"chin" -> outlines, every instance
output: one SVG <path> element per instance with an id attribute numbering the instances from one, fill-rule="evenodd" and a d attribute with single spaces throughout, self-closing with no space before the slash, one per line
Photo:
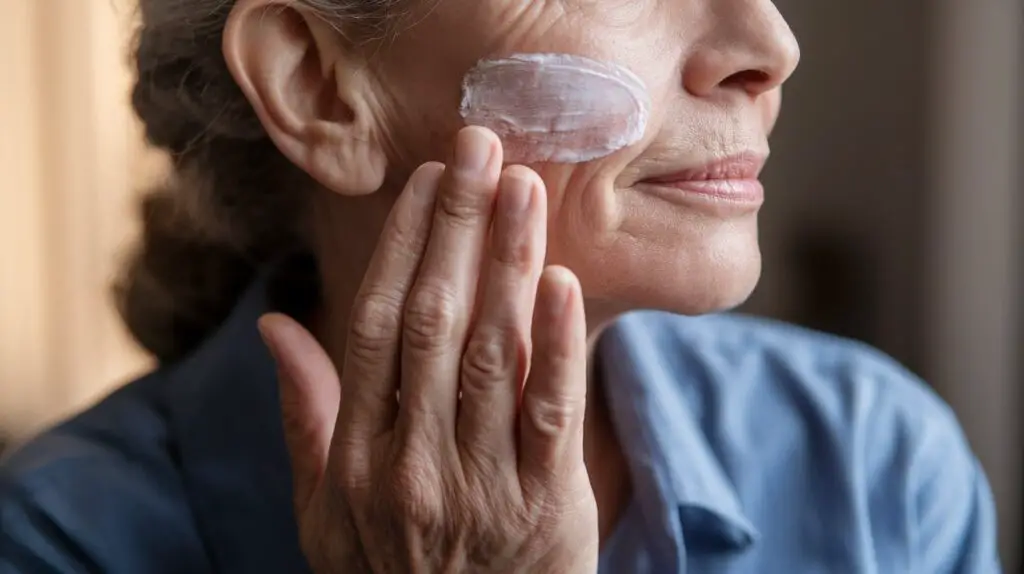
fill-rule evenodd
<path id="1" fill-rule="evenodd" d="M 730 310 L 746 301 L 758 283 L 761 271 L 761 256 L 757 246 L 734 246 L 726 253 L 716 249 L 704 250 L 669 252 L 661 255 L 656 251 L 633 257 L 623 257 L 616 261 L 591 261 L 586 265 L 569 265 L 580 279 L 588 306 L 588 322 L 591 309 L 603 316 L 614 315 L 641 309 L 651 309 L 693 316 Z"/>
<path id="2" fill-rule="evenodd" d="M 579 277 L 587 305 L 588 321 L 606 321 L 615 315 L 640 309 L 665 311 L 685 315 L 700 315 L 732 309 L 746 301 L 758 283 L 762 266 L 756 210 L 738 210 L 734 213 L 709 213 L 707 209 L 683 208 L 663 202 L 638 201 L 602 204 L 591 200 L 594 211 L 575 218 L 564 217 L 559 225 L 549 225 L 548 262 L 566 266 Z"/>

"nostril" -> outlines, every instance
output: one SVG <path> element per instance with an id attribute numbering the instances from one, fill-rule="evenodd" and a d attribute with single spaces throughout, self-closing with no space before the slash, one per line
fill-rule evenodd
<path id="1" fill-rule="evenodd" d="M 729 76 L 722 82 L 722 86 L 727 87 L 737 87 L 749 90 L 757 90 L 761 87 L 769 83 L 771 79 L 768 73 L 760 70 L 748 69 L 733 74 Z"/>

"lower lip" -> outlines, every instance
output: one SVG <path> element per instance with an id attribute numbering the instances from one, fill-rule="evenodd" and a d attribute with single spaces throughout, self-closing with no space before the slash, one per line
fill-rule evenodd
<path id="1" fill-rule="evenodd" d="M 717 179 L 715 180 L 697 180 L 665 182 L 651 181 L 640 182 L 644 188 L 669 201 L 683 201 L 696 199 L 747 206 L 760 206 L 764 200 L 764 191 L 762 183 L 755 179 Z"/>

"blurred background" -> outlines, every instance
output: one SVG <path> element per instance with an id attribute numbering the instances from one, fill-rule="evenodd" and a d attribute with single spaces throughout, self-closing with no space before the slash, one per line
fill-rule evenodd
<path id="1" fill-rule="evenodd" d="M 769 196 L 763 217 L 764 278 L 745 310 L 864 340 L 894 356 L 926 379 L 953 406 L 989 475 L 999 507 L 1003 559 L 1007 572 L 1020 572 L 1023 439 L 1021 424 L 1024 335 L 1024 230 L 1024 3 L 1020 0 L 776 0 L 803 45 L 803 65 L 789 84 L 766 178 Z M 128 341 L 112 309 L 107 290 L 121 254 L 136 232 L 133 203 L 136 192 L 164 172 L 163 158 L 145 149 L 126 101 L 131 80 L 126 51 L 133 16 L 127 0 L 0 0 L 0 60 L 4 74 L 0 99 L 0 423 L 0 448 L 86 405 L 148 367 L 148 360 Z"/>

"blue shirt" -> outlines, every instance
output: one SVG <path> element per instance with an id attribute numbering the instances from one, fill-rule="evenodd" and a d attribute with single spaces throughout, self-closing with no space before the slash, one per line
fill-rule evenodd
<path id="1" fill-rule="evenodd" d="M 861 345 L 775 323 L 727 315 L 692 318 L 642 311 L 620 319 L 598 342 L 612 415 L 630 461 L 635 498 L 602 551 L 600 573 L 934 574 L 998 572 L 993 501 L 985 478 L 948 407 L 921 383 L 888 358 Z M 264 285 L 256 283 L 218 333 L 190 357 L 125 386 L 93 408 L 35 439 L 8 458 L 0 470 L 0 573 L 292 573 L 309 571 L 299 550 L 290 504 L 290 476 L 279 418 L 274 367 L 256 332 L 256 319 L 267 307 Z"/>

